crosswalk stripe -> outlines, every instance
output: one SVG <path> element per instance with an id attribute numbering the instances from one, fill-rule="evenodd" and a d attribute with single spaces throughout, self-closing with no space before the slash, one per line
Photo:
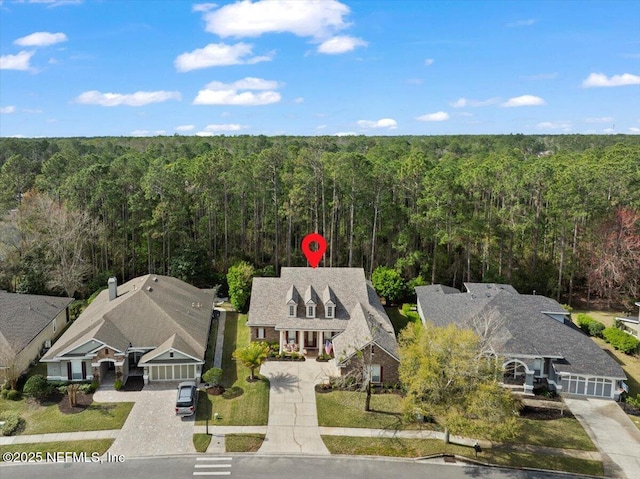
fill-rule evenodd
<path id="1" fill-rule="evenodd" d="M 231 466 L 231 464 L 197 464 L 193 467 L 198 468 L 230 468 Z"/>
<path id="2" fill-rule="evenodd" d="M 230 457 L 198 457 L 197 456 L 196 461 L 230 461 L 234 458 Z"/>
<path id="3" fill-rule="evenodd" d="M 231 475 L 231 471 L 211 471 L 209 472 L 194 472 L 193 475 L 196 476 L 215 475 Z"/>

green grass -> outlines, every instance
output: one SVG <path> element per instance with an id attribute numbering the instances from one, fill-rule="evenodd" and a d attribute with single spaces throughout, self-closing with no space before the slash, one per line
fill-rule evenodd
<path id="1" fill-rule="evenodd" d="M 41 452 L 45 459 L 47 453 L 69 452 L 74 453 L 86 453 L 89 461 L 92 453 L 96 453 L 100 455 L 104 454 L 112 444 L 115 439 L 100 439 L 98 440 L 66 441 L 60 442 L 35 443 L 0 446 L 0 455 L 6 452 L 24 452 L 28 453 L 35 452 Z"/>
<path id="2" fill-rule="evenodd" d="M 547 420 L 536 420 L 524 418 L 520 418 L 521 428 L 520 432 L 517 437 L 509 441 L 511 443 L 518 443 L 552 447 L 593 451 L 597 450 L 595 446 L 578 421 L 573 418 L 562 418 Z"/>
<path id="3" fill-rule="evenodd" d="M 366 455 L 402 457 L 421 457 L 438 454 L 454 454 L 474 458 L 475 454 L 472 448 L 453 444 L 446 444 L 441 441 L 432 439 L 373 438 L 350 437 L 340 436 L 322 436 L 323 441 L 332 454 Z M 478 459 L 494 464 L 525 467 L 533 467 L 593 475 L 604 475 L 602 463 L 598 461 L 579 459 L 570 457 L 495 450 L 488 450 L 479 454 Z"/>
<path id="4" fill-rule="evenodd" d="M 402 398 L 396 394 L 373 394 L 371 400 L 371 411 L 367 412 L 363 411 L 365 398 L 364 393 L 348 391 L 334 391 L 326 393 L 316 393 L 316 401 L 319 426 L 388 429 L 415 429 L 420 426 L 415 423 L 407 423 L 403 421 L 401 405 Z M 423 424 L 427 427 L 436 425 L 430 424 Z"/>
<path id="5" fill-rule="evenodd" d="M 225 436 L 225 448 L 226 452 L 257 452 L 263 443 L 265 436 L 264 434 L 229 434 Z"/>
<path id="6" fill-rule="evenodd" d="M 246 325 L 247 315 L 234 312 L 227 312 L 226 315 L 222 367 L 224 373 L 222 382 L 227 390 L 222 396 L 215 396 L 202 393 L 199 397 L 196 419 L 198 425 L 204 425 L 207 415 L 211 419 L 215 413 L 219 413 L 219 419 L 215 421 L 214 425 L 266 425 L 268 421 L 269 395 L 269 381 L 261 376 L 259 381 L 250 383 L 246 380 L 250 375 L 250 370 L 232 359 L 232 354 L 235 349 L 243 347 L 249 344 L 249 329 Z"/>
<path id="7" fill-rule="evenodd" d="M 414 306 L 416 305 L 405 304 L 402 308 L 398 307 L 385 307 L 385 310 L 393 325 L 397 337 L 401 330 L 405 328 L 407 324 L 420 320 L 418 313 L 414 311 L 410 311 L 410 307 Z"/>
<path id="8" fill-rule="evenodd" d="M 206 452 L 212 438 L 212 435 L 208 434 L 197 433 L 193 435 L 193 441 L 194 447 L 197 452 Z"/>
<path id="9" fill-rule="evenodd" d="M 118 429 L 122 427 L 134 403 L 130 402 L 114 403 L 93 403 L 80 413 L 72 414 L 65 414 L 60 411 L 57 404 L 46 404 L 42 405 L 30 400 L 11 401 L 0 398 L 0 411 L 10 410 L 18 412 L 25 421 L 25 429 L 19 433 L 22 435 L 82 431 Z"/>

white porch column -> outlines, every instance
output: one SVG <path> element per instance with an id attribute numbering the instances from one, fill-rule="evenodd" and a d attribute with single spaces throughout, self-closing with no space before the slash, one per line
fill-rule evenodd
<path id="1" fill-rule="evenodd" d="M 323 331 L 319 331 L 317 332 L 318 340 L 318 355 L 324 354 L 324 344 Z"/>
<path id="2" fill-rule="evenodd" d="M 305 335 L 305 331 L 298 331 L 299 337 L 299 351 L 302 355 L 304 350 Z"/>
<path id="3" fill-rule="evenodd" d="M 282 354 L 284 342 L 285 340 L 285 331 L 281 330 L 280 332 L 279 330 L 279 353 Z"/>

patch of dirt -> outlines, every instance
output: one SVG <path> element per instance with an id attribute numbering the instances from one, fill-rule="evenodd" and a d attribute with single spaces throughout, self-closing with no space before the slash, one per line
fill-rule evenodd
<path id="1" fill-rule="evenodd" d="M 523 418 L 535 420 L 550 420 L 559 419 L 564 417 L 569 418 L 573 418 L 574 416 L 568 408 L 565 408 L 563 413 L 561 410 L 553 408 L 544 408 L 529 406 L 524 406 L 520 414 Z"/>
<path id="2" fill-rule="evenodd" d="M 213 386 L 206 389 L 206 392 L 211 395 L 221 395 L 225 392 L 225 388 L 223 386 L 217 385 L 219 386 Z"/>
<path id="3" fill-rule="evenodd" d="M 77 403 L 75 407 L 71 407 L 69 400 L 68 395 L 63 395 L 58 404 L 59 411 L 65 414 L 76 414 L 82 412 L 89 406 L 93 403 L 93 393 L 86 394 L 79 392 L 77 394 Z"/>

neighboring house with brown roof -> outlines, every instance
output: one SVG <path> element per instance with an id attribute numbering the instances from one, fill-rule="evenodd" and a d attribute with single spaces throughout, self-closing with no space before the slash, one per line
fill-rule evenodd
<path id="1" fill-rule="evenodd" d="M 119 379 L 125 382 L 130 375 L 143 376 L 145 384 L 150 381 L 195 380 L 201 376 L 209 334 L 213 304 L 212 295 L 175 278 L 158 275 L 146 275 L 131 280 L 118 287 L 115 278 L 110 278 L 108 289 L 101 292 L 95 299 L 43 357 L 41 361 L 47 364 L 49 380 L 96 380 L 101 381 Z"/>
<path id="2" fill-rule="evenodd" d="M 69 320 L 69 306 L 73 298 L 26 294 L 19 294 L 0 291 L 0 382 L 3 382 L 8 368 L 13 370 L 12 375 L 18 376 L 27 370 L 32 362 L 36 361 L 44 350 L 51 347 L 51 343 L 64 329 Z"/>
<path id="3" fill-rule="evenodd" d="M 323 352 L 327 346 L 334 352 L 336 364 L 344 375 L 355 367 L 354 358 L 358 351 L 363 351 L 374 383 L 396 383 L 398 379 L 399 354 L 394 329 L 371 284 L 366 279 L 362 268 L 285 268 L 281 270 L 281 277 L 254 278 L 247 324 L 251 330 L 251 341 L 279 342 L 280 351 L 296 351 L 308 356 L 314 357 Z"/>
<path id="4" fill-rule="evenodd" d="M 621 392 L 626 375 L 618 363 L 607 354 L 591 339 L 572 323 L 570 313 L 554 300 L 543 296 L 519 294 L 511 285 L 489 283 L 465 283 L 466 292 L 461 292 L 457 289 L 441 285 L 424 286 L 416 287 L 418 313 L 423 322 L 430 321 L 441 327 L 453 323 L 467 328 L 473 323 L 482 325 L 495 324 L 494 333 L 488 338 L 493 354 L 504 359 L 505 383 L 522 385 L 524 394 L 531 394 L 537 385 L 547 384 L 550 389 L 559 392 L 593 397 L 614 398 Z"/>

